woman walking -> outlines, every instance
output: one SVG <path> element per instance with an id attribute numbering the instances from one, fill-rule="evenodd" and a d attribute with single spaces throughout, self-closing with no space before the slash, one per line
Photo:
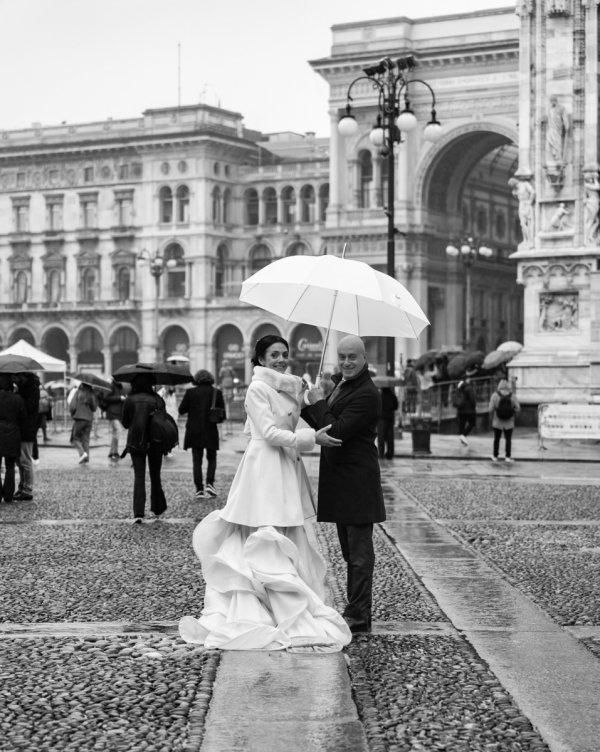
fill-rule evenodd
<path id="1" fill-rule="evenodd" d="M 214 387 L 214 377 L 209 371 L 201 369 L 194 376 L 194 381 L 196 385 L 185 392 L 179 408 L 179 415 L 188 415 L 185 432 L 184 443 L 184 450 L 192 448 L 193 472 L 193 479 L 195 486 L 195 497 L 199 499 L 218 496 L 215 486 L 215 479 L 217 463 L 217 452 L 219 448 L 219 436 L 218 425 L 209 420 L 209 412 L 213 403 L 215 407 L 225 409 L 222 391 Z M 203 457 L 205 450 L 207 459 L 206 486 L 204 486 L 202 469 Z"/>
<path id="2" fill-rule="evenodd" d="M 316 431 L 309 428 L 297 429 L 304 389 L 301 378 L 287 373 L 289 344 L 280 336 L 268 335 L 257 342 L 253 359 L 253 376 L 246 395 L 245 406 L 248 418 L 245 429 L 249 442 L 236 474 L 224 509 L 212 512 L 195 528 L 192 545 L 201 563 L 206 584 L 204 609 L 199 619 L 187 615 L 180 620 L 179 631 L 184 640 L 210 648 L 271 650 L 309 647 L 327 652 L 339 650 L 351 641 L 351 633 L 341 615 L 324 603 L 325 562 L 308 541 L 303 519 L 314 514 L 310 489 L 299 452 L 312 450 L 315 443 L 332 447 L 342 442 L 327 435 L 328 426 Z"/>
<path id="3" fill-rule="evenodd" d="M 78 465 L 89 462 L 90 440 L 94 414 L 98 406 L 98 400 L 91 386 L 85 383 L 81 382 L 70 402 L 69 407 L 71 415 L 73 419 L 73 425 L 71 435 L 71 443 L 77 448 L 79 455 Z"/>
<path id="4" fill-rule="evenodd" d="M 520 405 L 516 397 L 511 390 L 507 380 L 503 379 L 498 384 L 497 391 L 491 395 L 489 406 L 490 420 L 494 433 L 492 461 L 497 463 L 499 453 L 500 441 L 503 433 L 505 440 L 505 462 L 513 463 L 512 454 L 512 434 L 515 423 L 515 416 L 520 410 Z"/>
<path id="5" fill-rule="evenodd" d="M 151 413 L 157 410 L 165 410 L 165 401 L 154 391 L 155 377 L 150 374 L 141 374 L 134 377 L 131 383 L 131 393 L 124 401 L 121 422 L 128 431 L 125 452 L 131 455 L 134 473 L 133 507 L 134 523 L 141 524 L 144 520 L 146 499 L 145 474 L 147 460 L 150 480 L 150 508 L 156 519 L 166 511 L 167 505 L 161 482 L 161 473 L 163 453 L 162 445 L 150 441 L 149 421 Z"/>

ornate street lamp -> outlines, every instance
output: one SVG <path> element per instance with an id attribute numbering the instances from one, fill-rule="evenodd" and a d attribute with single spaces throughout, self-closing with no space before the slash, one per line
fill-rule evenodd
<path id="1" fill-rule="evenodd" d="M 472 237 L 468 236 L 463 239 L 447 245 L 446 250 L 447 255 L 454 258 L 460 258 L 463 264 L 465 271 L 465 312 L 464 335 L 464 346 L 465 350 L 469 349 L 471 337 L 471 270 L 478 257 L 490 258 L 493 254 L 493 249 L 481 244 Z"/>
<path id="2" fill-rule="evenodd" d="M 352 113 L 352 88 L 358 81 L 369 80 L 378 92 L 378 112 L 376 122 L 371 131 L 370 138 L 373 145 L 379 148 L 381 156 L 387 160 L 388 169 L 387 204 L 384 211 L 388 219 L 387 234 L 387 274 L 395 278 L 395 235 L 397 231 L 394 225 L 395 177 L 394 146 L 401 142 L 401 133 L 413 131 L 417 127 L 418 121 L 411 108 L 408 96 L 410 87 L 417 83 L 427 87 L 432 96 L 431 117 L 425 127 L 423 135 L 426 140 L 436 142 L 441 136 L 441 126 L 436 117 L 435 96 L 431 86 L 421 79 L 407 79 L 406 74 L 414 70 L 416 64 L 412 55 L 392 61 L 389 57 L 384 58 L 376 65 L 362 69 L 365 75 L 359 77 L 350 84 L 347 93 L 346 112 L 337 125 L 341 136 L 352 136 L 358 131 L 358 124 Z M 388 337 L 386 347 L 386 374 L 393 377 L 395 368 L 395 340 Z"/>
<path id="3" fill-rule="evenodd" d="M 155 281 L 155 290 L 154 325 L 155 359 L 158 362 L 160 356 L 159 337 L 159 309 L 160 287 L 160 280 L 166 268 L 172 268 L 178 265 L 176 259 L 170 259 L 165 262 L 165 260 L 158 250 L 152 255 L 144 248 L 137 256 L 138 260 L 148 263 L 149 270 Z"/>

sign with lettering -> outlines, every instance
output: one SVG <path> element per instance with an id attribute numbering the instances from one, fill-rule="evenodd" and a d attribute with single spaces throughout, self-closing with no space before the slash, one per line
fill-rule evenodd
<path id="1" fill-rule="evenodd" d="M 541 404 L 538 409 L 538 431 L 540 439 L 600 439 L 600 404 Z"/>

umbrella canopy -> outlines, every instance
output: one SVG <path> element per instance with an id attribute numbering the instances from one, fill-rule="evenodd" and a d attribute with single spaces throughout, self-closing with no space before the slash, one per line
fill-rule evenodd
<path id="1" fill-rule="evenodd" d="M 482 364 L 484 357 L 484 353 L 480 351 L 473 351 L 471 352 L 457 355 L 450 359 L 447 366 L 447 372 L 449 377 L 455 379 L 460 377 L 469 369 Z"/>
<path id="2" fill-rule="evenodd" d="M 523 345 L 516 341 L 506 341 L 499 345 L 496 349 L 500 351 L 504 351 L 513 353 L 513 356 L 519 352 L 523 349 Z"/>
<path id="3" fill-rule="evenodd" d="M 288 321 L 295 321 L 362 336 L 398 336 L 417 338 L 429 321 L 414 298 L 401 283 L 387 275 L 377 271 L 365 263 L 329 255 L 315 256 L 298 255 L 284 258 L 270 264 L 257 272 L 243 282 L 240 300 L 269 311 Z"/>
<path id="4" fill-rule="evenodd" d="M 414 367 L 417 368 L 426 368 L 434 363 L 436 356 L 437 358 L 438 350 L 429 350 L 421 355 L 415 360 Z"/>
<path id="5" fill-rule="evenodd" d="M 138 363 L 124 366 L 113 373 L 113 378 L 118 381 L 122 382 L 131 383 L 136 376 L 141 375 L 151 375 L 154 379 L 155 384 L 174 385 L 192 382 L 194 377 L 186 366 L 176 365 L 169 363 Z"/>
<path id="6" fill-rule="evenodd" d="M 95 389 L 98 389 L 111 392 L 112 388 L 112 384 L 99 376 L 92 372 L 80 372 L 73 375 L 71 378 L 87 385 Z"/>
<path id="7" fill-rule="evenodd" d="M 495 350 L 486 355 L 481 365 L 484 370 L 493 370 L 498 367 L 509 361 L 514 357 L 514 353 L 499 350 Z"/>
<path id="8" fill-rule="evenodd" d="M 5 355 L 0 355 L 0 373 L 12 374 L 44 370 L 44 367 L 36 360 L 30 357 L 13 354 L 7 354 Z"/>

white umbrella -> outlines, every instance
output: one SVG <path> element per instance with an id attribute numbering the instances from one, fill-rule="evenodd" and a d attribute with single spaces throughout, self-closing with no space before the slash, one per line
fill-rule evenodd
<path id="1" fill-rule="evenodd" d="M 523 345 L 516 341 L 507 341 L 500 344 L 496 349 L 505 352 L 510 352 L 516 354 L 523 349 Z"/>
<path id="2" fill-rule="evenodd" d="M 400 282 L 362 262 L 327 255 L 317 256 L 304 256 L 298 255 L 281 259 L 266 266 L 243 282 L 240 300 L 272 312 L 284 319 L 333 329 L 362 336 L 399 336 L 417 338 L 429 321 L 413 297 Z"/>
<path id="3" fill-rule="evenodd" d="M 284 258 L 270 264 L 257 272 L 243 282 L 240 300 L 272 312 L 284 319 L 327 328 L 362 336 L 380 336 L 417 338 L 429 321 L 412 295 L 400 282 L 362 262 L 329 255 L 315 256 L 296 255 Z"/>

